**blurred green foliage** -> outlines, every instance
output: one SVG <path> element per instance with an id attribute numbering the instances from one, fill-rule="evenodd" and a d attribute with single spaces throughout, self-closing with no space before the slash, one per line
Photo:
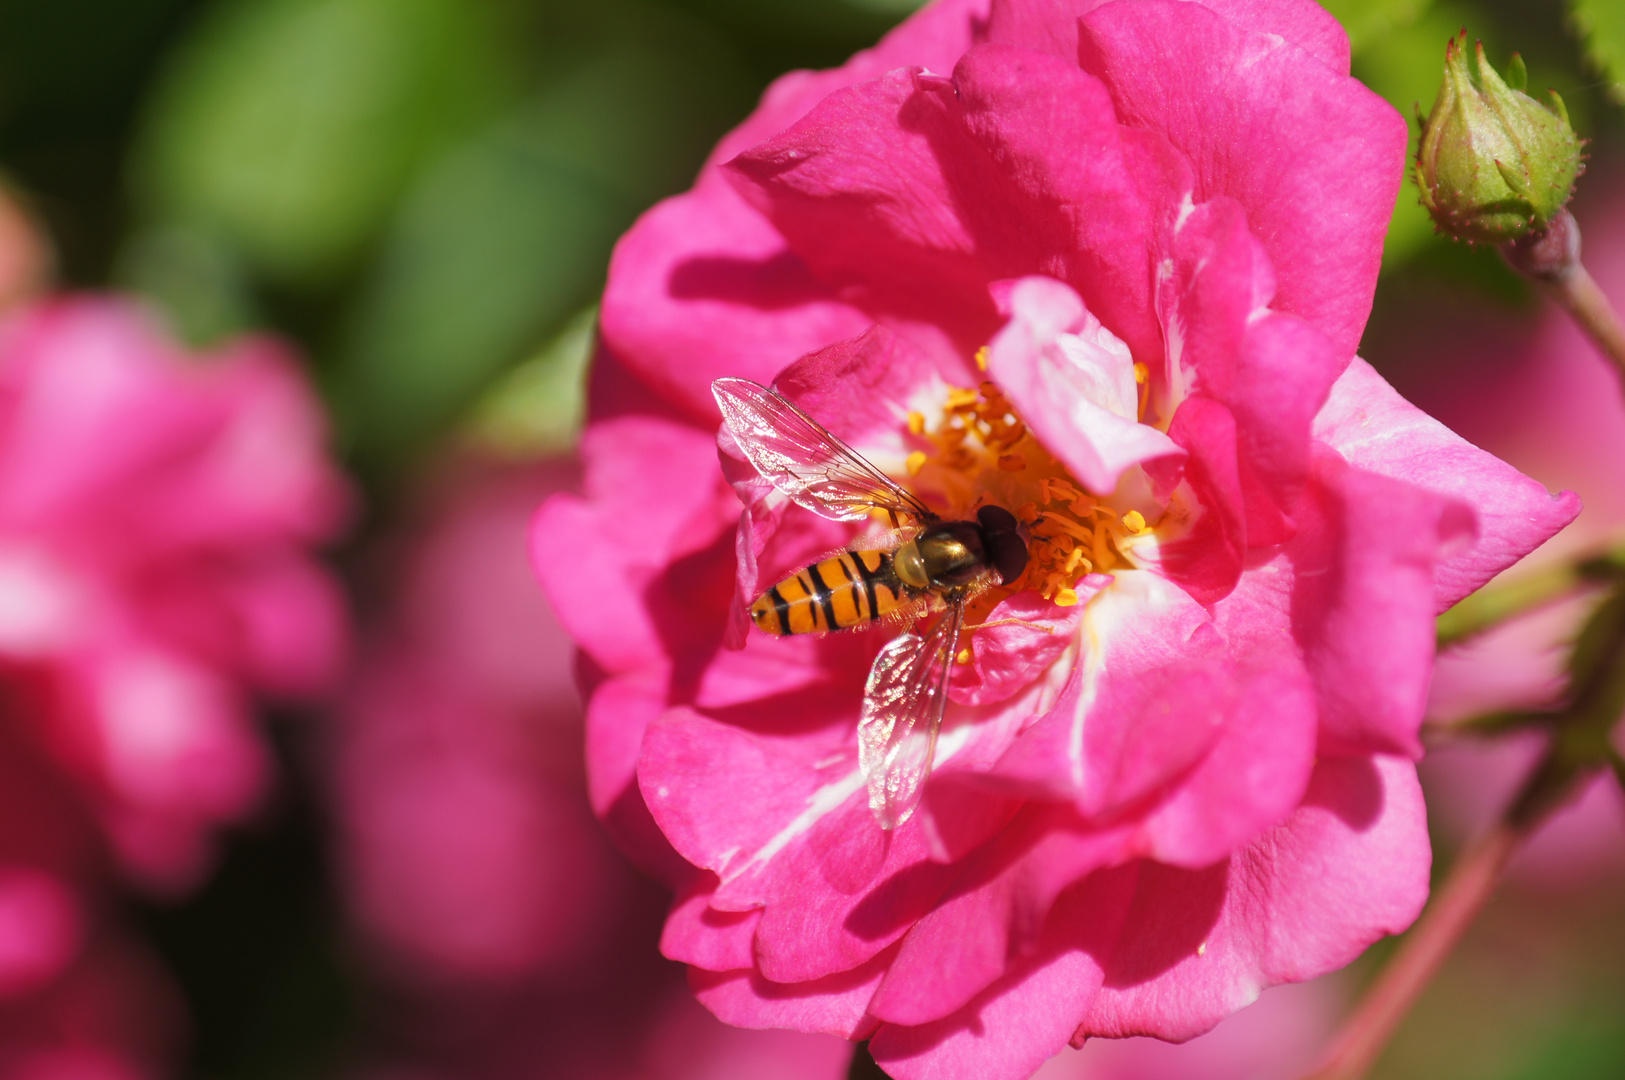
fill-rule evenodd
<path id="1" fill-rule="evenodd" d="M 1570 0 L 1571 19 L 1584 42 L 1587 58 L 1596 70 L 1607 79 L 1609 96 L 1616 103 L 1625 104 L 1625 4 L 1617 0 Z"/>
<path id="2" fill-rule="evenodd" d="M 173 59 L 152 99 L 132 178 L 142 210 L 158 220 L 184 222 L 219 234 L 267 276 L 295 281 L 328 281 L 358 255 L 419 169 L 454 139 L 491 115 L 517 78 L 518 61 L 484 5 L 460 0 L 234 0 L 215 9 Z"/>
<path id="3" fill-rule="evenodd" d="M 163 62 L 176 36 L 207 0 L 5 0 L 0 3 L 0 168 L 15 177 L 47 224 L 69 278 L 82 284 L 104 281 L 111 256 L 127 230 L 121 175 L 132 126 L 158 66 Z"/>
<path id="4" fill-rule="evenodd" d="M 1340 21 L 1349 37 L 1351 51 L 1359 53 L 1380 42 L 1388 35 L 1411 27 L 1430 5 L 1431 0 L 1321 0 L 1323 7 Z"/>
<path id="5" fill-rule="evenodd" d="M 643 208 L 665 193 L 686 187 L 714 136 L 750 106 L 752 89 L 739 62 L 716 36 L 674 13 L 601 5 L 603 41 L 574 63 L 563 63 L 543 87 L 423 170 L 390 229 L 338 352 L 336 400 L 360 447 L 388 455 L 402 454 L 459 413 L 489 382 L 597 294 L 612 243 Z"/>
<path id="6" fill-rule="evenodd" d="M 1618 914 L 1622 883 L 1616 874 L 1577 885 L 1535 884 L 1528 879 L 1505 886 L 1473 926 L 1406 1020 L 1371 1075 L 1371 1080 L 1615 1080 L 1625 1073 L 1625 974 L 1618 963 L 1625 942 Z"/>
<path id="7" fill-rule="evenodd" d="M 598 309 L 595 305 L 575 315 L 558 335 L 492 385 L 471 412 L 466 434 L 478 450 L 506 460 L 527 460 L 565 453 L 574 447 L 585 418 L 585 388 L 587 373 L 594 347 Z"/>

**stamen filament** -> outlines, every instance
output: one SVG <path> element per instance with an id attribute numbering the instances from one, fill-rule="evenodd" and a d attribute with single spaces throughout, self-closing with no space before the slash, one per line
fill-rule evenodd
<path id="1" fill-rule="evenodd" d="M 976 599 L 972 607 L 983 619 L 1003 595 L 1028 589 L 1063 607 L 1081 603 L 1078 587 L 1084 577 L 1128 565 L 1123 540 L 1148 530 L 1144 516 L 1135 510 L 1119 514 L 1081 486 L 1035 438 L 996 385 L 984 379 L 976 388 L 950 386 L 940 419 L 933 428 L 919 411 L 908 413 L 908 431 L 935 448 L 909 454 L 905 467 L 954 514 L 965 515 L 989 500 L 1008 507 L 1029 532 L 1028 565 L 1019 578 Z M 1135 370 L 1143 407 L 1150 374 L 1142 365 Z M 969 639 L 956 658 L 963 664 L 974 654 Z M 986 348 L 976 354 L 979 369 L 986 370 Z M 967 633 L 984 626 L 968 618 Z"/>

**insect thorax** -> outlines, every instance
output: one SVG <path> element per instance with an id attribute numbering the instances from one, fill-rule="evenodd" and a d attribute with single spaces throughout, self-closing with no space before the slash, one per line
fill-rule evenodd
<path id="1" fill-rule="evenodd" d="M 918 551 L 925 576 L 933 589 L 952 589 L 972 584 L 986 577 L 990 572 L 982 528 L 974 521 L 935 522 L 912 541 Z"/>

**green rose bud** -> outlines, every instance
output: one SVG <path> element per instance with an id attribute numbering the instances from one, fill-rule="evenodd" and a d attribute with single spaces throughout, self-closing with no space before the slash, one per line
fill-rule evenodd
<path id="1" fill-rule="evenodd" d="M 1503 243 L 1544 228 L 1567 201 L 1582 164 L 1581 141 L 1571 128 L 1563 101 L 1552 91 L 1550 108 L 1522 92 L 1527 76 L 1521 58 L 1515 55 L 1509 67 L 1510 86 L 1487 63 L 1481 42 L 1476 47 L 1476 66 L 1468 60 L 1465 31 L 1447 45 L 1444 80 L 1431 112 L 1422 123 L 1422 137 L 1412 172 L 1425 205 L 1439 230 L 1461 241 Z"/>

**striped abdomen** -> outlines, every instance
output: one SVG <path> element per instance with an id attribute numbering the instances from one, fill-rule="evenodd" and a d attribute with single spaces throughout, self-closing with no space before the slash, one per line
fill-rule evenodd
<path id="1" fill-rule="evenodd" d="M 800 570 L 774 586 L 750 605 L 751 618 L 763 630 L 774 635 L 795 634 L 843 629 L 868 624 L 891 613 L 908 601 L 904 588 L 893 570 L 891 553 L 880 551 L 846 551 Z"/>

